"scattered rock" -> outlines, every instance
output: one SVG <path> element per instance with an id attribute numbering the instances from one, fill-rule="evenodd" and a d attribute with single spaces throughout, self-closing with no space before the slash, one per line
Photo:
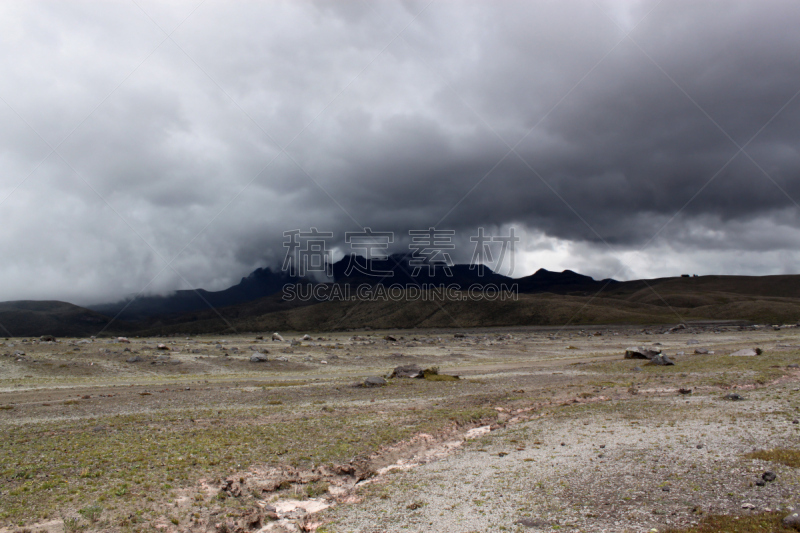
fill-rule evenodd
<path id="1" fill-rule="evenodd" d="M 272 334 L 272 341 L 278 341 L 283 342 L 284 340 L 284 338 L 278 333 L 276 332 Z"/>
<path id="2" fill-rule="evenodd" d="M 250 357 L 250 362 L 257 363 L 263 362 L 267 362 L 269 360 L 268 359 L 267 355 L 259 352 L 254 352 Z"/>
<path id="3" fill-rule="evenodd" d="M 157 349 L 162 350 L 169 350 L 169 347 L 166 345 L 162 343 L 160 343 L 157 345 Z"/>
<path id="4" fill-rule="evenodd" d="M 290 361 L 289 360 L 288 357 L 284 356 L 279 356 L 275 358 L 275 361 L 286 362 Z"/>
<path id="5" fill-rule="evenodd" d="M 364 380 L 363 386 L 369 388 L 375 387 L 379 387 L 387 385 L 387 381 L 381 377 L 369 377 Z"/>
<path id="6" fill-rule="evenodd" d="M 386 335 L 385 337 L 384 335 L 384 340 L 391 342 L 396 342 L 397 340 L 394 336 L 390 335 Z"/>
<path id="7" fill-rule="evenodd" d="M 777 476 L 774 472 L 769 471 L 765 471 L 761 476 L 763 480 L 767 482 L 771 482 L 775 480 Z"/>
<path id="8" fill-rule="evenodd" d="M 311 341 L 312 339 L 312 337 L 310 335 L 306 334 L 300 339 L 303 341 Z"/>
<path id="9" fill-rule="evenodd" d="M 695 355 L 696 354 L 709 354 L 709 350 L 705 348 L 698 348 L 694 350 Z"/>
<path id="10" fill-rule="evenodd" d="M 692 393 L 692 389 L 680 388 L 679 387 L 678 391 L 680 394 L 685 395 L 690 394 Z"/>
<path id="11" fill-rule="evenodd" d="M 695 339 L 689 339 L 686 344 L 689 345 L 696 345 L 700 343 L 701 342 Z"/>
<path id="12" fill-rule="evenodd" d="M 756 508 L 756 507 L 754 504 L 750 503 L 745 503 L 743 504 L 742 504 L 741 508 L 744 509 L 752 510 Z"/>
<path id="13" fill-rule="evenodd" d="M 130 341 L 128 338 L 124 337 L 117 337 L 116 342 L 121 343 L 130 343 Z"/>
<path id="14" fill-rule="evenodd" d="M 760 355 L 764 352 L 759 348 L 753 349 L 745 349 L 739 350 L 730 354 L 730 356 L 753 356 Z"/>
<path id="15" fill-rule="evenodd" d="M 652 350 L 648 348 L 642 347 L 630 347 L 632 348 L 627 348 L 624 357 L 626 359 L 642 359 L 651 360 L 662 352 L 659 350 Z"/>
<path id="16" fill-rule="evenodd" d="M 651 359 L 649 364 L 663 366 L 672 366 L 676 364 L 665 355 L 660 354 L 655 356 Z"/>
<path id="17" fill-rule="evenodd" d="M 54 336 L 50 335 L 44 335 L 40 337 L 40 341 L 45 342 L 55 342 L 56 340 L 56 338 Z"/>
<path id="18" fill-rule="evenodd" d="M 127 359 L 126 360 L 127 363 L 134 363 L 141 362 L 142 360 L 142 358 L 137 355 L 138 356 L 134 356 Z"/>
<path id="19" fill-rule="evenodd" d="M 681 323 L 681 324 L 676 325 L 676 326 L 669 329 L 669 332 L 673 332 L 686 329 L 686 325 Z"/>
<path id="20" fill-rule="evenodd" d="M 423 378 L 424 376 L 423 371 L 418 365 L 414 364 L 408 365 L 402 365 L 395 368 L 392 372 L 389 377 L 392 378 Z"/>
<path id="21" fill-rule="evenodd" d="M 796 530 L 800 531 L 800 515 L 796 512 L 785 517 L 782 521 L 783 526 L 788 528 L 792 528 Z"/>
<path id="22" fill-rule="evenodd" d="M 729 393 L 724 396 L 724 399 L 732 401 L 740 401 L 745 399 L 742 396 L 737 393 Z"/>

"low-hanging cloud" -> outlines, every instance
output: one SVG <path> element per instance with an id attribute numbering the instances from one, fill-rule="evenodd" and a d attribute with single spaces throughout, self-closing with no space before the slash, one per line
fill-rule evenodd
<path id="1" fill-rule="evenodd" d="M 800 191 L 800 97 L 800 5 L 792 2 L 649 2 L 507 3 L 347 2 L 227 3 L 211 1 L 163 3 L 29 3 L 0 5 L 0 213 L 4 262 L 0 266 L 0 300 L 53 298 L 85 303 L 191 287 L 224 288 L 257 266 L 281 266 L 284 230 L 316 228 L 335 233 L 330 246 L 345 251 L 344 234 L 364 227 L 396 233 L 395 251 L 407 246 L 408 230 L 435 227 L 457 230 L 455 260 L 469 261 L 476 229 L 518 227 L 531 241 L 520 248 L 518 267 L 570 268 L 599 277 L 629 278 L 694 272 L 760 274 L 795 272 Z"/>

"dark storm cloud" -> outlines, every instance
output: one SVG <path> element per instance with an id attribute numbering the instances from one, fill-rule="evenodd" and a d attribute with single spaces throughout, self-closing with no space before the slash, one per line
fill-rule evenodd
<path id="1" fill-rule="evenodd" d="M 2 247 L 9 251 L 2 269 L 1 299 L 53 297 L 83 302 L 194 286 L 221 289 L 257 266 L 281 264 L 283 230 L 316 228 L 336 234 L 331 244 L 342 254 L 344 233 L 364 227 L 397 233 L 396 250 L 407 246 L 408 230 L 434 226 L 458 231 L 456 259 L 470 259 L 469 237 L 481 226 L 499 231 L 513 225 L 525 232 L 523 262 L 529 267 L 559 265 L 602 277 L 651 276 L 685 269 L 705 273 L 770 273 L 792 271 L 799 237 L 796 200 L 800 198 L 798 139 L 800 72 L 800 5 L 789 2 L 597 2 L 571 3 L 335 2 L 244 4 L 216 3 L 103 3 L 4 4 L 0 22 L 0 144 Z"/>

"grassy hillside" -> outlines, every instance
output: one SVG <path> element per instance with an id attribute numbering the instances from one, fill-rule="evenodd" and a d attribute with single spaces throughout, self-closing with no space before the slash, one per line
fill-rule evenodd
<path id="1" fill-rule="evenodd" d="M 363 301 L 323 302 L 283 301 L 279 294 L 236 305 L 187 313 L 162 315 L 139 322 L 115 321 L 104 333 L 138 335 L 221 333 L 238 331 L 337 330 L 369 327 L 374 328 L 455 327 L 469 328 L 528 325 L 599 324 L 670 324 L 698 320 L 744 320 L 756 323 L 794 323 L 800 320 L 800 276 L 745 277 L 741 276 L 709 276 L 696 278 L 669 278 L 626 282 L 613 285 L 596 295 L 520 294 L 517 301 Z M 36 336 L 46 334 L 61 336 L 95 336 L 110 321 L 104 315 L 63 302 L 7 302 L 0 304 L 0 335 L 17 336 Z"/>
<path id="2" fill-rule="evenodd" d="M 62 336 L 88 336 L 95 335 L 109 323 L 110 318 L 90 310 L 69 303 L 57 301 L 13 301 L 0 303 L 0 335 L 18 337 L 47 335 Z M 131 325 L 123 322 L 114 322 L 106 332 L 112 334 L 126 334 L 134 329 Z"/>

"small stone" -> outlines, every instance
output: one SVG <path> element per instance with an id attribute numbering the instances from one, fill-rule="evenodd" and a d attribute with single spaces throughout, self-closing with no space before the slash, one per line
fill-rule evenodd
<path id="1" fill-rule="evenodd" d="M 774 472 L 769 471 L 765 471 L 761 476 L 763 480 L 767 482 L 771 482 L 775 480 L 777 476 Z"/>
<path id="2" fill-rule="evenodd" d="M 724 399 L 732 401 L 740 401 L 745 399 L 742 396 L 737 393 L 729 393 L 724 396 Z"/>
<path id="3" fill-rule="evenodd" d="M 284 338 L 278 333 L 276 332 L 272 334 L 272 341 L 278 341 L 283 342 L 284 340 Z"/>
<path id="4" fill-rule="evenodd" d="M 672 366 L 676 364 L 665 355 L 660 354 L 655 356 L 651 359 L 649 364 L 653 365 L 666 366 Z"/>
<path id="5" fill-rule="evenodd" d="M 363 386 L 368 388 L 386 386 L 387 384 L 386 380 L 381 377 L 369 377 L 364 380 Z"/>
<path id="6" fill-rule="evenodd" d="M 264 354 L 259 352 L 254 352 L 250 357 L 250 362 L 257 363 L 266 362 L 268 361 L 268 357 Z"/>
<path id="7" fill-rule="evenodd" d="M 762 479 L 760 479 L 755 482 L 756 486 L 762 486 L 762 487 L 766 485 L 766 482 Z"/>
<path id="8" fill-rule="evenodd" d="M 709 350 L 705 348 L 698 348 L 694 350 L 695 355 L 696 354 L 709 354 Z"/>
<path id="9" fill-rule="evenodd" d="M 742 504 L 741 508 L 744 509 L 752 510 L 756 508 L 756 507 L 754 504 L 750 503 L 745 503 L 743 504 Z"/>
<path id="10" fill-rule="evenodd" d="M 705 446 L 702 444 L 697 444 L 696 447 L 697 449 L 701 449 Z"/>

